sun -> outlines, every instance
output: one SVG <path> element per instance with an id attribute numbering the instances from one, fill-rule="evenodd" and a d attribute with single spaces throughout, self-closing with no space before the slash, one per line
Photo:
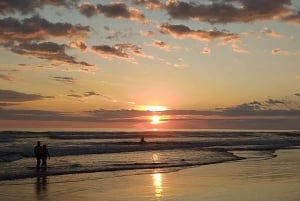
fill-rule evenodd
<path id="1" fill-rule="evenodd" d="M 155 115 L 151 117 L 151 124 L 160 124 L 161 122 L 160 116 L 156 115 Z"/>

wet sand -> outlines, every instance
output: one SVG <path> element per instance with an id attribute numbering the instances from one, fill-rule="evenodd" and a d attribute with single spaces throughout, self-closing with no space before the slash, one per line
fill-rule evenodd
<path id="1" fill-rule="evenodd" d="M 252 156 L 246 160 L 209 165 L 185 169 L 180 171 L 164 173 L 154 170 L 152 174 L 142 174 L 118 176 L 113 172 L 70 175 L 55 177 L 44 177 L 11 181 L 0 181 L 0 200 L 6 201 L 19 200 L 25 201 L 40 200 L 68 201 L 87 200 L 116 201 L 161 201 L 165 200 L 172 201 L 195 201 L 199 200 L 212 201 L 291 201 L 300 201 L 300 149 L 291 149 L 287 150 L 280 150 L 275 153 L 278 157 L 271 157 L 270 153 L 263 154 L 256 152 L 238 152 L 235 154 Z"/>

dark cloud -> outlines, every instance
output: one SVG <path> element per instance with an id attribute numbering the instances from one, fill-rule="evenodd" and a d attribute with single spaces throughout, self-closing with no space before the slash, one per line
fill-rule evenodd
<path id="1" fill-rule="evenodd" d="M 6 90 L 0 89 L 0 101 L 5 102 L 21 102 L 30 101 L 41 100 L 49 98 L 55 98 L 51 96 L 44 96 L 36 94 L 28 94 L 15 91 L 10 90 Z"/>
<path id="2" fill-rule="evenodd" d="M 213 30 L 209 31 L 197 30 L 192 30 L 188 27 L 184 25 L 176 25 L 164 24 L 160 26 L 160 32 L 162 33 L 171 35 L 176 38 L 185 38 L 189 37 L 194 39 L 206 41 L 210 41 L 214 39 L 220 39 L 226 42 L 234 41 L 239 40 L 239 36 L 236 34 L 230 33 L 223 31 Z"/>
<path id="3" fill-rule="evenodd" d="M 227 108 L 222 109 L 221 112 L 222 113 L 229 116 L 236 116 L 251 115 L 256 114 L 256 113 L 261 111 L 263 106 L 262 103 L 256 101 L 252 101 L 254 102 L 246 103 L 239 105 Z"/>
<path id="4" fill-rule="evenodd" d="M 92 46 L 92 50 L 93 50 L 100 54 L 104 56 L 114 56 L 122 58 L 127 58 L 130 56 L 121 49 L 113 46 L 112 47 L 107 45 L 99 45 L 97 46 Z"/>
<path id="5" fill-rule="evenodd" d="M 154 10 L 155 9 L 162 9 L 164 6 L 164 4 L 159 1 L 161 0 L 134 0 L 132 1 L 133 3 L 134 4 L 146 7 L 146 8 Z"/>
<path id="6" fill-rule="evenodd" d="M 183 121 L 185 125 L 190 125 L 188 123 L 203 125 L 203 128 L 218 128 L 222 129 L 226 128 L 231 129 L 235 128 L 252 129 L 299 129 L 300 110 L 280 110 L 254 111 L 250 110 L 246 111 L 240 110 L 228 111 L 230 110 L 218 111 L 178 110 L 170 110 L 158 112 L 131 110 L 106 110 L 102 109 L 89 111 L 83 111 L 84 115 L 51 111 L 37 110 L 9 110 L 0 108 L 0 119 L 5 120 L 26 120 L 49 121 L 68 121 L 73 124 L 77 122 L 96 122 L 100 123 L 107 122 L 130 123 L 145 122 L 149 123 L 149 120 L 144 117 L 156 115 L 163 115 L 171 117 L 162 121 L 173 122 L 175 126 Z"/>
<path id="7" fill-rule="evenodd" d="M 76 79 L 71 77 L 67 77 L 55 76 L 57 77 L 53 77 L 56 81 L 60 82 L 73 83 L 78 80 Z"/>
<path id="8" fill-rule="evenodd" d="M 296 12 L 298 13 L 293 13 L 282 18 L 282 20 L 287 22 L 295 24 L 300 25 L 300 11 Z"/>
<path id="9" fill-rule="evenodd" d="M 218 1 L 214 1 L 210 4 L 198 4 L 191 2 L 189 3 L 181 1 L 169 1 L 166 5 L 166 9 L 169 15 L 174 18 L 181 19 L 194 19 L 211 23 L 219 23 L 242 22 L 250 22 L 262 20 L 270 20 L 276 17 L 286 15 L 289 11 L 287 7 L 291 4 L 290 0 L 278 0 L 274 1 L 266 0 L 220 0 Z"/>
<path id="10" fill-rule="evenodd" d="M 0 119 L 5 120 L 28 120 L 47 121 L 86 121 L 91 119 L 87 117 L 84 118 L 76 116 L 72 116 L 66 113 L 58 112 L 54 111 L 38 110 L 19 110 L 9 109 L 11 110 L 0 108 Z"/>
<path id="11" fill-rule="evenodd" d="M 219 115 L 226 116 L 261 116 L 274 117 L 278 116 L 295 117 L 295 116 L 300 117 L 300 110 L 297 108 L 292 109 L 294 103 L 287 99 L 285 100 L 281 100 L 271 99 L 269 98 L 268 100 L 260 102 L 256 101 L 251 102 L 226 108 L 222 108 L 218 109 L 219 113 Z"/>
<path id="12" fill-rule="evenodd" d="M 122 43 L 120 44 L 116 44 L 115 47 L 117 47 L 117 48 L 122 50 L 125 51 L 136 54 L 143 54 L 140 47 L 138 47 L 138 46 L 127 43 Z"/>
<path id="13" fill-rule="evenodd" d="M 134 58 L 130 56 L 131 54 L 134 55 L 141 57 L 152 59 L 153 57 L 150 55 L 145 54 L 140 47 L 137 46 L 129 43 L 120 43 L 118 44 L 113 45 L 115 46 L 102 45 L 96 46 L 92 46 L 92 50 L 94 50 L 94 51 L 102 56 L 109 58 L 113 56 L 118 58 L 125 59 L 128 61 L 132 62 L 136 60 Z"/>
<path id="14" fill-rule="evenodd" d="M 91 29 L 87 26 L 75 25 L 68 23 L 53 23 L 36 15 L 30 18 L 26 18 L 22 20 L 15 19 L 10 17 L 8 18 L 0 19 L 0 25 L 1 29 L 0 36 L 0 41 L 16 41 L 35 40 L 39 40 L 46 39 L 50 37 L 85 37 Z"/>
<path id="15" fill-rule="evenodd" d="M 99 11 L 97 5 L 96 5 L 89 3 L 83 3 L 79 5 L 79 7 L 81 14 L 85 15 L 87 17 L 91 17 L 99 14 Z"/>
<path id="16" fill-rule="evenodd" d="M 89 92 L 85 92 L 82 94 L 77 94 L 75 93 L 67 95 L 67 96 L 75 98 L 79 98 L 81 101 L 81 99 L 85 99 L 90 97 L 99 96 L 107 100 L 112 101 L 113 101 L 112 97 L 99 93 L 92 91 L 87 91 Z"/>
<path id="17" fill-rule="evenodd" d="M 69 41 L 68 46 L 69 46 L 73 48 L 76 48 L 81 50 L 82 51 L 83 51 L 87 49 L 87 45 L 82 41 L 78 40 L 74 40 L 70 42 Z"/>
<path id="18" fill-rule="evenodd" d="M 31 42 L 30 43 L 26 42 L 21 44 L 10 47 L 12 52 L 22 55 L 35 56 L 41 59 L 44 59 L 52 61 L 56 61 L 60 62 L 64 64 L 72 64 L 86 66 L 93 66 L 93 65 L 86 62 L 80 61 L 76 61 L 76 59 L 72 56 L 67 55 L 66 52 L 66 45 L 62 45 L 52 42 L 43 42 L 39 43 Z"/>
<path id="19" fill-rule="evenodd" d="M 78 0 L 1 0 L 0 7 L 0 12 L 1 14 L 14 13 L 18 11 L 23 14 L 27 14 L 28 13 L 33 12 L 38 8 L 42 8 L 47 5 L 59 6 L 63 6 L 68 7 L 75 3 Z"/>
<path id="20" fill-rule="evenodd" d="M 0 102 L 0 107 L 14 106 L 19 104 L 18 103 L 4 102 Z"/>
<path id="21" fill-rule="evenodd" d="M 83 95 L 84 97 L 97 96 L 101 95 L 101 94 L 91 91 L 87 92 L 86 91 Z"/>
<path id="22" fill-rule="evenodd" d="M 84 3 L 79 5 L 79 9 L 81 13 L 87 17 L 91 17 L 100 14 L 102 14 L 107 17 L 114 18 L 122 18 L 127 19 L 144 22 L 145 21 L 145 17 L 143 13 L 137 9 L 133 8 L 128 8 L 126 4 L 121 2 L 113 2 L 106 5 L 99 4 L 95 5 L 90 3 Z"/>
<path id="23" fill-rule="evenodd" d="M 269 99 L 265 102 L 270 105 L 284 104 L 285 104 L 285 102 L 281 100 Z"/>
<path id="24" fill-rule="evenodd" d="M 20 20 L 12 18 L 8 18 L 0 19 L 0 25 L 1 29 L 0 36 L 0 45 L 8 49 L 17 54 L 24 55 L 35 56 L 39 58 L 54 61 L 58 61 L 67 64 L 72 64 L 86 66 L 92 66 L 91 64 L 82 61 L 78 61 L 73 57 L 66 54 L 66 47 L 72 47 L 79 48 L 83 50 L 86 49 L 86 45 L 83 42 L 75 40 L 68 45 L 62 45 L 52 42 L 36 42 L 50 38 L 63 37 L 71 37 L 69 38 L 77 37 L 81 38 L 86 36 L 90 30 L 88 26 L 74 25 L 67 23 L 52 23 L 45 19 L 40 18 L 40 16 L 33 16 L 33 17 Z"/>

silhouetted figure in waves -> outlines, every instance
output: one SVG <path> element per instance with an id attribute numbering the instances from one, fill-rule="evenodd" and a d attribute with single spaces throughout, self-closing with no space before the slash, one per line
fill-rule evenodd
<path id="1" fill-rule="evenodd" d="M 48 157 L 50 161 L 50 155 L 46 145 L 43 145 L 42 150 L 42 168 L 45 169 L 47 168 L 47 159 Z"/>
<path id="2" fill-rule="evenodd" d="M 39 169 L 40 167 L 40 165 L 42 157 L 42 148 L 40 144 L 40 141 L 37 141 L 37 144 L 34 148 L 34 152 L 36 159 L 36 168 Z"/>

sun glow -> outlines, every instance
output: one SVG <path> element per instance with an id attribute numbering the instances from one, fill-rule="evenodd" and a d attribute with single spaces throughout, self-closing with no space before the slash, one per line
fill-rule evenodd
<path id="1" fill-rule="evenodd" d="M 156 115 L 155 115 L 151 117 L 151 124 L 160 124 L 161 122 L 160 116 Z"/>
<path id="2" fill-rule="evenodd" d="M 157 112 L 162 111 L 166 111 L 167 109 L 168 108 L 164 106 L 150 105 L 141 105 L 137 107 L 137 110 L 148 111 Z"/>

